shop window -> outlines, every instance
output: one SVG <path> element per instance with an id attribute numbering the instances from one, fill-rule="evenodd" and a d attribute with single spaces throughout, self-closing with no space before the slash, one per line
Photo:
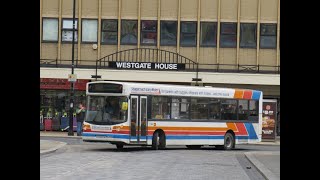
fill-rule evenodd
<path id="1" fill-rule="evenodd" d="M 57 42 L 58 40 L 58 19 L 54 18 L 43 18 L 42 27 L 42 40 L 45 41 Z"/>
<path id="2" fill-rule="evenodd" d="M 180 45 L 183 46 L 196 46 L 197 40 L 197 23 L 195 22 L 181 22 L 181 28 L 180 41 Z"/>
<path id="3" fill-rule="evenodd" d="M 221 23 L 220 40 L 220 47 L 223 48 L 236 48 L 237 44 L 237 23 Z"/>
<path id="4" fill-rule="evenodd" d="M 97 35 L 98 31 L 97 30 L 98 22 L 97 20 L 89 19 L 83 19 L 82 22 L 82 42 L 97 42 Z"/>
<path id="5" fill-rule="evenodd" d="M 240 26 L 240 48 L 256 48 L 257 40 L 256 31 L 257 25 L 252 23 L 241 23 Z"/>
<path id="6" fill-rule="evenodd" d="M 201 22 L 201 27 L 200 42 L 200 46 L 215 47 L 216 47 L 217 28 L 217 24 L 214 22 Z"/>
<path id="7" fill-rule="evenodd" d="M 137 32 L 138 28 L 137 25 L 137 21 L 135 20 L 122 20 L 121 23 L 121 44 L 124 45 L 136 45 L 137 43 Z"/>
<path id="8" fill-rule="evenodd" d="M 40 110 L 44 116 L 45 117 L 50 117 L 50 118 L 54 117 L 69 116 L 70 114 L 69 115 L 70 101 L 69 103 L 70 97 L 69 90 L 40 90 L 40 95 L 41 99 L 40 106 Z M 75 91 L 74 98 L 74 106 L 78 108 L 78 104 L 81 102 L 85 104 L 86 102 L 85 91 Z"/>
<path id="9" fill-rule="evenodd" d="M 63 19 L 62 22 L 62 42 L 72 42 L 73 28 L 73 20 L 71 19 Z M 78 32 L 78 21 L 76 18 L 75 23 L 75 42 L 77 42 Z"/>
<path id="10" fill-rule="evenodd" d="M 277 25 L 275 24 L 261 24 L 260 27 L 260 48 L 263 48 L 276 49 L 277 43 Z"/>
<path id="11" fill-rule="evenodd" d="M 104 44 L 117 44 L 118 40 L 118 21 L 116 20 L 111 20 L 107 19 L 109 20 L 102 20 L 101 40 L 101 43 Z"/>
<path id="12" fill-rule="evenodd" d="M 171 103 L 170 99 L 169 97 L 153 96 L 152 99 L 152 103 L 151 118 L 154 119 L 171 119 L 170 115 Z"/>
<path id="13" fill-rule="evenodd" d="M 160 38 L 160 44 L 161 46 L 168 45 L 176 45 L 177 41 L 177 22 L 175 21 L 161 21 Z"/>
<path id="14" fill-rule="evenodd" d="M 143 20 L 142 22 L 141 20 L 141 44 L 144 45 L 156 45 L 157 43 L 157 21 L 147 21 Z"/>

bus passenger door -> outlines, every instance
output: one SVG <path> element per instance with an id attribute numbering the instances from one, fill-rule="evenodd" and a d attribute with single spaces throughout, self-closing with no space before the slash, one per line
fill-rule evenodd
<path id="1" fill-rule="evenodd" d="M 142 142 L 146 143 L 147 141 L 147 96 L 140 96 L 140 119 L 139 117 L 140 125 L 140 131 L 139 135 L 140 133 L 140 139 L 139 137 L 140 142 Z"/>
<path id="2" fill-rule="evenodd" d="M 145 96 L 131 96 L 131 115 L 130 134 L 130 142 L 144 143 L 146 143 L 147 137 L 147 97 Z"/>
<path id="3" fill-rule="evenodd" d="M 138 96 L 131 96 L 131 114 L 130 133 L 130 142 L 137 142 L 138 140 L 138 109 Z"/>

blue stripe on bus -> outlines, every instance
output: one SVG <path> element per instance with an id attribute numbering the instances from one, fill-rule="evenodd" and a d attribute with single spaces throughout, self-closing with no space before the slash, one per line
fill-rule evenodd
<path id="1" fill-rule="evenodd" d="M 83 132 L 82 136 L 92 137 L 101 136 L 112 138 L 116 138 L 127 139 L 129 138 L 129 135 L 114 134 L 110 134 L 96 133 L 87 133 Z"/>
<path id="2" fill-rule="evenodd" d="M 166 139 L 224 139 L 224 136 L 179 136 L 175 135 L 171 136 L 170 135 L 166 136 Z"/>
<path id="3" fill-rule="evenodd" d="M 249 139 L 248 136 L 237 136 L 234 138 L 239 139 Z"/>
<path id="4" fill-rule="evenodd" d="M 261 93 L 262 92 L 253 90 L 252 99 L 257 100 L 261 99 L 260 98 Z"/>
<path id="5" fill-rule="evenodd" d="M 168 135 L 167 134 L 166 139 L 170 140 L 174 140 L 191 139 L 224 139 L 224 136 L 186 136 L 172 135 Z M 129 135 L 112 134 L 88 133 L 83 133 L 82 137 L 83 136 L 92 137 L 98 137 L 100 136 L 112 138 L 117 138 L 126 139 L 137 140 L 137 138 L 135 137 L 129 137 Z M 249 134 L 249 136 L 236 136 L 236 139 L 258 139 L 258 138 L 253 127 L 251 123 L 245 123 L 245 125 Z M 152 139 L 152 136 L 144 136 L 139 139 L 146 139 L 144 138 L 151 139 Z"/>
<path id="6" fill-rule="evenodd" d="M 254 127 L 253 127 L 252 123 L 244 123 L 245 126 L 249 135 L 249 139 L 258 139 L 257 134 L 255 131 Z"/>

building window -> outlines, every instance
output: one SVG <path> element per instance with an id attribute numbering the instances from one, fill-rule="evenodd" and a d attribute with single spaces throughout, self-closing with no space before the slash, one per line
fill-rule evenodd
<path id="1" fill-rule="evenodd" d="M 82 42 L 97 42 L 97 35 L 98 31 L 97 29 L 98 21 L 96 20 L 83 19 L 82 22 Z"/>
<path id="2" fill-rule="evenodd" d="M 42 40 L 45 41 L 50 41 L 57 42 L 58 40 L 58 19 L 48 18 L 43 18 L 42 28 Z"/>
<path id="3" fill-rule="evenodd" d="M 201 27 L 200 42 L 200 46 L 203 46 L 216 47 L 217 28 L 217 24 L 214 22 L 201 22 Z"/>
<path id="4" fill-rule="evenodd" d="M 137 43 L 137 21 L 135 20 L 122 20 L 121 23 L 121 44 L 124 45 L 136 45 Z"/>
<path id="5" fill-rule="evenodd" d="M 256 48 L 257 41 L 256 30 L 257 25 L 252 23 L 241 23 L 240 26 L 240 48 Z"/>
<path id="6" fill-rule="evenodd" d="M 73 31 L 72 33 L 73 27 L 73 20 L 71 19 L 63 19 L 62 22 L 62 41 L 65 42 L 72 42 L 72 37 Z M 78 31 L 78 21 L 76 18 L 75 23 L 75 41 L 77 41 Z"/>
<path id="7" fill-rule="evenodd" d="M 195 22 L 181 22 L 181 28 L 180 41 L 180 45 L 183 46 L 196 46 L 197 40 L 197 23 Z"/>
<path id="8" fill-rule="evenodd" d="M 101 43 L 106 44 L 117 44 L 118 42 L 118 21 L 116 20 L 102 20 L 102 25 Z"/>
<path id="9" fill-rule="evenodd" d="M 177 43 L 177 22 L 175 21 L 161 21 L 160 34 L 160 45 L 176 45 Z"/>
<path id="10" fill-rule="evenodd" d="M 223 48 L 236 48 L 237 44 L 237 23 L 221 23 L 220 43 L 220 47 Z"/>
<path id="11" fill-rule="evenodd" d="M 141 21 L 141 44 L 146 45 L 156 45 L 157 43 L 157 21 L 151 21 L 147 20 L 145 21 Z"/>
<path id="12" fill-rule="evenodd" d="M 260 48 L 263 48 L 276 49 L 277 43 L 277 25 L 275 24 L 261 24 L 260 29 Z"/>

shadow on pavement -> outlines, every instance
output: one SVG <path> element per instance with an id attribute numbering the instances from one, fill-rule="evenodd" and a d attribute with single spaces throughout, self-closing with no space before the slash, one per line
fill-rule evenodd
<path id="1" fill-rule="evenodd" d="M 155 151 L 150 147 L 134 147 L 126 146 L 122 149 L 118 149 L 114 146 L 115 147 L 105 148 L 95 148 L 87 149 L 84 151 L 101 152 L 127 152 L 144 151 Z M 242 151 L 257 151 L 254 149 L 236 148 L 232 150 L 225 150 L 217 149 L 214 147 L 203 147 L 199 149 L 189 149 L 183 146 L 179 147 L 168 147 L 165 149 L 156 151 L 171 151 L 179 150 L 198 151 L 202 151 L 206 150 L 215 151 L 227 152 Z"/>

